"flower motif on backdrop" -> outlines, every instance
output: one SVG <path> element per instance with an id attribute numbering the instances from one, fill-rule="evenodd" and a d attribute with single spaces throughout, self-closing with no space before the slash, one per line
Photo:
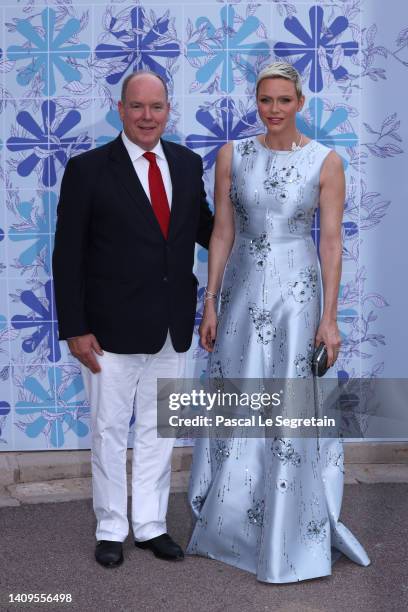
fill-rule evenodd
<path id="1" fill-rule="evenodd" d="M 375 322 L 378 318 L 374 309 L 380 309 L 390 306 L 383 296 L 378 293 L 369 293 L 365 292 L 366 270 L 364 266 L 357 270 L 354 278 L 347 282 L 341 284 L 339 294 L 339 305 L 338 312 L 340 333 L 342 337 L 342 346 L 339 357 L 338 364 L 339 370 L 344 372 L 351 363 L 353 359 L 358 358 L 362 360 L 367 360 L 373 357 L 372 349 L 386 344 L 384 335 L 369 329 L 372 325 L 376 328 Z M 371 371 L 356 375 L 353 371 L 349 371 L 350 377 L 373 377 L 378 376 L 380 364 L 373 364 Z M 356 309 L 361 304 L 361 313 L 359 314 Z"/>
<path id="2" fill-rule="evenodd" d="M 7 141 L 7 146 L 9 150 L 17 152 L 33 150 L 31 154 L 17 165 L 17 173 L 23 177 L 29 176 L 39 163 L 42 167 L 42 183 L 47 187 L 54 186 L 57 181 L 55 163 L 56 159 L 64 168 L 71 154 L 76 151 L 84 151 L 90 148 L 91 140 L 86 131 L 76 136 L 64 137 L 67 133 L 81 122 L 81 114 L 76 110 L 71 110 L 63 117 L 57 116 L 57 105 L 53 100 L 43 102 L 41 108 L 43 125 L 40 127 L 28 111 L 23 111 L 17 114 L 16 120 L 19 125 L 34 137 L 30 139 L 26 136 L 11 136 Z"/>
<path id="3" fill-rule="evenodd" d="M 27 40 L 23 45 L 12 45 L 8 47 L 7 52 L 8 59 L 15 62 L 30 60 L 29 64 L 18 70 L 17 81 L 20 85 L 25 86 L 29 84 L 38 73 L 43 83 L 42 93 L 46 95 L 54 95 L 56 90 L 54 67 L 58 70 L 67 82 L 78 81 L 82 76 L 80 70 L 73 65 L 72 58 L 85 59 L 90 56 L 90 47 L 85 44 L 65 44 L 81 31 L 81 21 L 72 17 L 56 33 L 57 15 L 55 10 L 46 7 L 41 14 L 41 26 L 34 26 L 29 19 L 16 19 L 15 30 Z"/>
<path id="4" fill-rule="evenodd" d="M 358 55 L 352 55 L 351 60 L 357 70 L 353 70 L 353 74 L 349 73 L 342 83 L 339 87 L 343 94 L 346 98 L 353 93 L 353 89 L 361 89 L 359 82 L 364 76 L 375 82 L 387 79 L 387 69 L 391 68 L 391 63 L 392 59 L 396 61 L 402 66 L 408 69 L 408 62 L 403 59 L 405 53 L 408 46 L 408 27 L 404 27 L 398 34 L 395 40 L 395 49 L 390 48 L 376 43 L 375 39 L 378 33 L 378 27 L 374 22 L 371 26 L 364 28 L 360 31 L 359 25 L 349 24 L 360 38 L 361 44 Z M 374 64 L 379 61 L 385 57 L 388 61 L 385 68 Z"/>
<path id="5" fill-rule="evenodd" d="M 285 15 L 288 17 L 290 17 L 297 12 L 296 6 L 289 0 L 271 0 L 275 5 L 279 14 L 281 17 Z"/>
<path id="6" fill-rule="evenodd" d="M 338 147 L 350 148 L 355 147 L 358 143 L 358 137 L 349 124 L 349 117 L 355 114 L 352 108 L 342 104 L 330 109 L 327 108 L 328 102 L 318 97 L 311 99 L 304 115 L 297 114 L 297 126 L 300 131 L 310 138 L 314 139 L 331 148 L 337 150 Z M 342 156 L 344 165 L 347 169 L 348 161 Z M 327 112 L 327 119 L 323 120 L 325 111 Z"/>
<path id="7" fill-rule="evenodd" d="M 199 333 L 199 327 L 201 323 L 204 309 L 204 305 L 205 289 L 204 287 L 200 287 L 198 290 L 197 295 L 197 309 L 195 317 L 194 328 L 194 333 L 197 334 Z"/>
<path id="8" fill-rule="evenodd" d="M 107 34 L 115 38 L 119 44 L 113 45 L 102 42 L 96 46 L 96 55 L 98 59 L 107 61 L 109 69 L 109 74 L 106 78 L 107 83 L 114 85 L 120 82 L 127 71 L 150 70 L 160 75 L 165 81 L 169 81 L 173 72 L 171 69 L 175 59 L 180 55 L 180 45 L 176 38 L 176 33 L 168 11 L 161 17 L 156 17 L 152 11 L 148 14 L 142 7 L 138 6 L 130 10 L 128 9 L 123 10 L 115 17 L 108 12 L 106 13 L 107 21 L 106 33 L 102 38 L 107 39 Z M 167 60 L 165 68 L 159 61 L 158 57 Z"/>
<path id="9" fill-rule="evenodd" d="M 197 69 L 196 80 L 190 87 L 190 93 L 209 81 L 213 74 L 221 67 L 221 79 L 220 84 L 222 92 L 230 93 L 235 89 L 235 84 L 242 79 L 254 85 L 258 70 L 257 66 L 260 61 L 267 59 L 270 53 L 269 45 L 265 42 L 253 43 L 244 43 L 245 39 L 262 28 L 262 24 L 256 16 L 251 14 L 244 19 L 240 27 L 236 30 L 234 29 L 235 13 L 233 6 L 229 5 L 223 7 L 220 12 L 221 26 L 217 29 L 206 16 L 199 17 L 196 21 L 196 30 L 194 31 L 190 19 L 187 25 L 187 51 L 186 58 L 193 67 Z M 243 57 L 253 58 L 253 65 Z"/>
<path id="10" fill-rule="evenodd" d="M 0 242 L 2 242 L 3 241 L 5 237 L 5 233 L 3 229 L 1 227 L 0 229 Z M 0 274 L 6 269 L 6 265 L 1 261 L 0 262 Z"/>
<path id="11" fill-rule="evenodd" d="M 229 98 L 222 98 L 212 103 L 208 103 L 201 105 L 196 113 L 196 119 L 205 129 L 212 133 L 212 135 L 191 134 L 187 136 L 186 141 L 187 146 L 192 149 L 203 148 L 210 148 L 210 151 L 203 156 L 204 169 L 208 170 L 214 165 L 218 150 L 227 142 L 231 140 L 247 137 L 258 133 L 262 129 L 257 118 L 257 111 L 255 107 L 245 108 L 241 100 L 237 103 L 233 100 Z"/>
<path id="12" fill-rule="evenodd" d="M 4 356 L 4 354 L 9 354 L 10 350 L 10 342 L 18 336 L 19 332 L 16 331 L 7 326 L 8 318 L 6 314 L 0 314 L 0 357 L 3 364 L 8 360 Z M 0 368 L 0 383 L 7 380 L 9 376 L 10 372 L 10 365 L 1 365 Z"/>
<path id="13" fill-rule="evenodd" d="M 383 200 L 380 192 L 368 192 L 366 182 L 361 178 L 359 190 L 355 177 L 351 176 L 347 186 L 347 191 L 345 205 L 345 219 L 348 219 L 343 224 L 343 262 L 353 262 L 357 267 L 360 259 L 359 249 L 360 243 L 357 239 L 360 232 L 368 230 L 379 224 L 385 216 L 391 203 L 389 200 Z"/>
<path id="14" fill-rule="evenodd" d="M 84 387 L 80 372 L 76 367 L 47 368 L 48 380 L 44 386 L 40 381 L 32 375 L 21 379 L 15 378 L 15 386 L 20 389 L 19 394 L 20 398 L 16 403 L 16 415 L 26 418 L 15 424 L 30 438 L 37 438 L 41 433 L 45 436 L 48 446 L 59 448 L 64 445 L 66 433 L 71 430 L 78 437 L 84 437 L 88 435 L 90 427 L 82 419 L 89 419 L 89 407 L 84 400 L 78 400 L 78 396 L 82 395 Z"/>
<path id="15" fill-rule="evenodd" d="M 310 35 L 296 16 L 285 18 L 284 25 L 286 29 L 302 42 L 301 44 L 290 42 L 278 42 L 274 47 L 274 52 L 277 57 L 289 58 L 291 56 L 302 56 L 293 62 L 294 67 L 302 74 L 310 63 L 311 67 L 309 81 L 309 86 L 312 92 L 320 92 L 323 88 L 323 67 L 331 73 L 336 81 L 340 81 L 348 76 L 348 71 L 342 65 L 345 57 L 353 56 L 358 53 L 358 42 L 354 41 L 340 42 L 336 40 L 349 28 L 349 20 L 344 16 L 337 16 L 329 27 L 324 25 L 324 9 L 319 6 L 314 6 L 309 9 Z M 323 62 L 328 65 L 323 66 Z"/>
<path id="16" fill-rule="evenodd" d="M 60 360 L 61 354 L 58 338 L 58 324 L 54 300 L 52 294 L 53 289 L 51 280 L 48 280 L 44 286 L 45 296 L 37 297 L 33 291 L 29 290 L 22 291 L 20 297 L 20 301 L 31 310 L 28 315 L 16 315 L 11 318 L 12 327 L 17 330 L 35 328 L 36 330 L 29 336 L 24 338 L 22 344 L 22 350 L 27 353 L 33 353 L 42 342 L 46 342 L 47 348 L 47 360 L 54 363 Z"/>
<path id="17" fill-rule="evenodd" d="M 361 146 L 366 147 L 371 154 L 377 157 L 382 158 L 391 157 L 403 153 L 403 149 L 393 141 L 402 142 L 402 139 L 398 132 L 401 123 L 397 117 L 397 113 L 394 113 L 383 120 L 383 121 L 379 131 L 375 130 L 367 123 L 363 123 L 366 130 L 375 138 L 375 142 L 362 143 Z M 389 142 L 384 142 L 384 139 L 393 139 Z"/>
<path id="18" fill-rule="evenodd" d="M 186 143 L 191 149 L 212 147 L 211 149 L 203 158 L 205 171 L 213 166 L 219 148 L 228 141 L 245 138 L 262 132 L 264 128 L 258 118 L 256 107 L 246 109 L 241 101 L 237 103 L 229 98 L 223 98 L 214 102 L 201 105 L 196 113 L 196 120 L 213 135 L 191 134 L 187 136 Z M 297 127 L 307 136 L 335 149 L 339 147 L 351 148 L 357 145 L 358 138 L 352 128 L 348 131 L 347 122 L 352 112 L 351 108 L 347 109 L 343 104 L 332 109 L 325 123 L 323 118 L 325 109 L 324 102 L 321 98 L 312 98 L 309 103 L 307 116 L 297 115 Z M 349 163 L 344 159 L 345 167 Z"/>
<path id="19" fill-rule="evenodd" d="M 2 436 L 6 421 L 7 417 L 10 412 L 10 405 L 8 402 L 4 401 L 0 401 L 0 443 L 4 443 L 3 444 L 7 443 L 5 439 L 2 438 Z"/>
<path id="20" fill-rule="evenodd" d="M 362 179 L 360 181 L 360 189 L 359 198 L 357 201 L 357 186 L 354 177 L 351 177 L 346 199 L 345 210 L 347 216 L 353 219 L 359 224 L 360 230 L 368 230 L 379 224 L 387 213 L 389 206 L 391 202 L 386 200 L 381 199 L 381 194 L 377 192 L 368 191 L 366 182 Z"/>
<path id="21" fill-rule="evenodd" d="M 113 140 L 117 137 L 119 133 L 122 129 L 122 124 L 118 110 L 114 109 L 110 109 L 107 113 L 105 117 L 106 123 L 113 129 L 114 133 L 111 135 L 102 135 L 97 138 L 95 142 L 96 146 L 100 146 L 104 145 Z"/>
<path id="22" fill-rule="evenodd" d="M 256 73 L 274 56 L 289 59 L 302 73 L 304 82 L 321 97 L 310 101 L 297 119 L 299 130 L 339 152 L 348 170 L 347 193 L 343 226 L 343 258 L 347 274 L 340 287 L 338 317 L 343 344 L 337 365 L 339 379 L 381 376 L 385 365 L 378 359 L 379 349 L 386 341 L 379 319 L 389 304 L 378 289 L 364 286 L 369 271 L 360 266 L 360 247 L 371 228 L 379 230 L 391 204 L 388 189 L 381 195 L 361 174 L 371 169 L 363 164 L 374 157 L 390 164 L 404 149 L 398 106 L 390 108 L 386 116 L 371 115 L 362 126 L 361 135 L 357 128 L 359 100 L 343 103 L 366 83 L 381 90 L 393 75 L 392 67 L 407 68 L 408 28 L 401 22 L 390 38 L 382 23 L 358 25 L 359 0 L 331 3 L 309 2 L 304 13 L 295 0 L 267 0 L 285 34 L 269 43 L 256 3 L 226 2 L 214 13 L 198 12 L 185 6 L 187 26 L 184 36 L 184 54 L 175 30 L 172 6 L 152 11 L 135 3 L 106 3 L 103 28 L 93 46 L 89 31 L 84 38 L 87 12 L 77 19 L 75 2 L 58 3 L 48 9 L 33 0 L 21 0 L 24 19 L 14 18 L 6 26 L 14 39 L 5 45 L 0 71 L 8 74 L 5 82 L 26 86 L 16 109 L 15 92 L 4 89 L 0 109 L 11 127 L 6 144 L 9 150 L 8 169 L 17 173 L 14 187 L 9 173 L 4 182 L 15 207 L 5 229 L 9 251 L 7 273 L 12 277 L 22 275 L 20 290 L 11 295 L 15 315 L 7 327 L 7 317 L 0 316 L 0 351 L 3 358 L 17 348 L 16 362 L 0 367 L 0 381 L 12 376 L 19 395 L 17 428 L 26 433 L 17 442 L 25 448 L 43 447 L 61 448 L 87 435 L 88 409 L 79 397 L 64 391 L 75 377 L 73 363 L 62 366 L 64 383 L 58 382 L 61 356 L 58 346 L 56 316 L 52 309 L 50 273 L 50 240 L 55 219 L 56 194 L 49 192 L 48 208 L 36 198 L 18 196 L 18 189 L 30 182 L 23 177 L 38 176 L 39 197 L 45 199 L 44 186 L 56 185 L 68 157 L 92 146 L 88 133 L 68 138 L 83 115 L 83 109 L 99 104 L 104 120 L 96 124 L 96 145 L 105 144 L 122 129 L 115 105 L 118 81 L 136 69 L 156 70 L 166 79 L 171 95 L 177 92 L 172 77 L 183 61 L 188 75 L 193 73 L 190 91 L 206 96 L 198 108 L 185 110 L 185 117 L 195 117 L 197 127 L 186 131 L 187 145 L 203 155 L 207 193 L 212 194 L 212 173 L 218 149 L 227 141 L 249 137 L 263 131 L 253 101 L 235 98 L 239 84 L 243 84 L 240 94 L 252 95 Z M 3 394 L 0 403 L 0 444 L 8 439 L 11 400 Z M 197 342 L 191 353 L 198 373 L 206 355 Z M 199 289 L 195 326 L 196 333 L 202 316 L 203 287 Z M 312 233 L 318 245 L 320 218 L 316 217 Z M 172 124 L 165 138 L 178 139 L 177 126 Z M 206 250 L 198 249 L 197 262 L 207 262 Z M 52 95 L 53 87 L 58 99 L 44 103 L 44 94 Z M 333 83 L 339 96 L 324 95 Z M 54 46 L 51 55 L 40 51 L 47 48 Z M 17 359 L 32 368 L 18 367 Z M 52 379 L 47 381 L 47 372 L 55 370 Z M 97 51 L 90 59 L 91 47 Z M 231 101 L 225 94 L 233 93 Z"/>
<path id="23" fill-rule="evenodd" d="M 13 267 L 19 269 L 23 274 L 29 270 L 33 270 L 33 276 L 37 276 L 40 268 L 46 275 L 51 275 L 51 255 L 53 239 L 53 234 L 55 227 L 56 217 L 57 195 L 53 192 L 42 192 L 41 196 L 43 207 L 43 214 L 40 213 L 33 197 L 30 201 L 18 201 L 10 204 L 18 218 L 18 222 L 10 226 L 8 233 L 10 240 L 14 242 L 20 242 L 31 243 L 15 260 Z"/>

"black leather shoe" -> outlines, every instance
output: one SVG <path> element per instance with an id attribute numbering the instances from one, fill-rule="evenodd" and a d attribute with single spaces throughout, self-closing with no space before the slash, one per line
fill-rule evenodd
<path id="1" fill-rule="evenodd" d="M 135 541 L 135 546 L 139 548 L 151 550 L 155 556 L 161 559 L 176 561 L 184 559 L 184 555 L 183 551 L 179 545 L 175 543 L 169 535 L 166 533 L 149 540 L 140 542 Z"/>
<path id="2" fill-rule="evenodd" d="M 102 540 L 98 541 L 95 550 L 95 558 L 97 562 L 101 565 L 105 567 L 110 568 L 116 567 L 122 564 L 124 559 L 123 555 L 123 551 L 122 542 Z"/>

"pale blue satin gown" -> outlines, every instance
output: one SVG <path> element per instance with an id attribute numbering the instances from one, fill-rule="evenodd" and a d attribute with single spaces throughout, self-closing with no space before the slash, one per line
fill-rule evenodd
<path id="1" fill-rule="evenodd" d="M 219 320 L 214 350 L 209 359 L 209 376 L 215 378 L 303 378 L 311 376 L 310 359 L 320 315 L 321 290 L 320 271 L 316 249 L 310 233 L 313 216 L 319 201 L 319 179 L 322 164 L 331 150 L 313 140 L 297 151 L 270 151 L 253 137 L 233 142 L 231 198 L 235 214 L 235 240 L 225 271 L 218 304 Z M 332 564 L 342 553 L 358 564 L 367 566 L 370 562 L 366 552 L 349 530 L 339 520 L 343 489 L 343 448 L 338 439 L 294 438 L 233 438 L 227 439 L 200 439 L 196 441 L 189 491 L 189 499 L 196 521 L 187 552 L 219 560 L 255 574 L 260 581 L 279 583 L 293 582 L 331 574 Z"/>

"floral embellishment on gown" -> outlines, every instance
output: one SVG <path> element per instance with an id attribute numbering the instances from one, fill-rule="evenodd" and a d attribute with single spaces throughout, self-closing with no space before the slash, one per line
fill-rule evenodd
<path id="1" fill-rule="evenodd" d="M 307 526 L 306 535 L 308 539 L 314 542 L 319 543 L 324 541 L 326 537 L 326 530 L 325 526 L 328 519 L 323 519 L 319 521 L 314 520 L 310 521 Z"/>
<path id="2" fill-rule="evenodd" d="M 264 186 L 265 190 L 268 194 L 272 194 L 277 187 L 279 186 L 279 182 L 275 173 L 273 176 L 268 178 L 264 180 Z"/>
<path id="3" fill-rule="evenodd" d="M 300 279 L 289 283 L 289 294 L 293 296 L 294 300 L 299 303 L 306 303 L 316 297 L 318 285 L 318 277 L 316 269 L 312 266 L 307 267 L 302 269 L 299 274 Z"/>
<path id="4" fill-rule="evenodd" d="M 276 336 L 277 328 L 273 325 L 272 315 L 270 311 L 261 309 L 254 304 L 249 304 L 248 310 L 251 316 L 254 325 L 257 332 L 257 341 L 265 345 L 269 344 Z"/>
<path id="5" fill-rule="evenodd" d="M 231 202 L 233 203 L 234 209 L 238 217 L 241 232 L 246 230 L 249 222 L 249 214 L 247 210 L 243 204 L 238 192 L 238 187 L 236 181 L 232 180 L 229 194 Z"/>
<path id="6" fill-rule="evenodd" d="M 309 360 L 303 354 L 298 354 L 294 360 L 294 364 L 296 369 L 297 376 L 301 378 L 307 378 L 311 373 L 311 364 Z"/>
<path id="7" fill-rule="evenodd" d="M 301 458 L 299 454 L 294 450 L 292 442 L 290 440 L 282 439 L 275 438 L 275 439 L 272 445 L 272 449 L 273 455 L 277 457 L 284 465 L 291 464 L 295 466 L 299 466 L 301 462 Z"/>
<path id="8" fill-rule="evenodd" d="M 268 254 L 271 250 L 270 242 L 268 240 L 266 233 L 262 233 L 259 237 L 251 240 L 249 250 L 250 254 L 256 259 L 256 266 L 258 270 L 264 270 L 264 265 L 267 259 Z"/>
<path id="9" fill-rule="evenodd" d="M 249 221 L 249 216 L 247 211 L 243 205 L 238 201 L 235 201 L 234 206 L 239 219 L 241 232 L 245 231 L 248 225 Z"/>
<path id="10" fill-rule="evenodd" d="M 222 317 L 230 301 L 232 287 L 227 287 L 229 288 L 226 288 L 221 291 L 220 300 L 220 304 L 219 319 Z"/>
<path id="11" fill-rule="evenodd" d="M 251 155 L 258 152 L 257 151 L 255 144 L 253 140 L 243 140 L 243 141 L 238 142 L 237 149 L 242 156 L 246 156 Z"/>
<path id="12" fill-rule="evenodd" d="M 269 194 L 274 194 L 282 204 L 283 203 L 288 200 L 288 196 L 287 185 L 293 183 L 297 183 L 302 179 L 301 175 L 295 166 L 292 165 L 286 166 L 277 170 L 274 167 L 272 175 L 265 179 L 263 183 L 265 191 Z"/>
<path id="13" fill-rule="evenodd" d="M 312 266 L 307 266 L 300 271 L 300 275 L 305 281 L 306 282 L 310 284 L 315 285 L 317 284 L 318 277 L 317 270 Z"/>
<path id="14" fill-rule="evenodd" d="M 297 377 L 306 378 L 312 376 L 312 368 L 313 348 L 313 344 L 311 339 L 308 345 L 308 350 L 306 355 L 301 353 L 297 354 L 294 360 L 294 363 L 296 370 Z"/>
<path id="15" fill-rule="evenodd" d="M 337 468 L 343 473 L 344 473 L 344 453 L 342 452 L 336 452 L 334 451 L 327 454 L 327 464 L 333 466 Z"/>
<path id="16" fill-rule="evenodd" d="M 262 527 L 263 523 L 264 513 L 264 509 L 265 505 L 264 500 L 256 500 L 253 507 L 247 510 L 248 522 L 252 525 L 254 525 Z"/>
<path id="17" fill-rule="evenodd" d="M 210 377 L 211 381 L 215 388 L 222 390 L 224 389 L 224 378 L 225 380 L 222 363 L 220 359 L 211 362 Z"/>
<path id="18" fill-rule="evenodd" d="M 277 174 L 281 183 L 287 184 L 290 183 L 297 183 L 302 179 L 301 175 L 298 170 L 294 165 L 287 166 L 289 167 L 284 167 L 280 170 L 279 170 Z"/>
<path id="19" fill-rule="evenodd" d="M 216 440 L 217 448 L 215 452 L 215 456 L 217 463 L 220 463 L 226 459 L 230 456 L 230 451 L 225 441 L 221 440 Z"/>
<path id="20" fill-rule="evenodd" d="M 204 497 L 198 495 L 194 497 L 191 503 L 192 503 L 192 507 L 198 512 L 200 512 L 203 506 L 205 499 Z"/>
<path id="21" fill-rule="evenodd" d="M 276 484 L 276 487 L 279 492 L 283 493 L 289 490 L 289 484 L 287 480 L 283 479 L 279 479 Z"/>
<path id="22" fill-rule="evenodd" d="M 211 378 L 220 378 L 220 379 L 224 378 L 223 373 L 221 362 L 220 360 L 216 360 L 218 361 L 214 361 L 211 363 L 211 367 L 210 374 Z"/>
<path id="23" fill-rule="evenodd" d="M 310 212 L 306 212 L 302 207 L 298 207 L 292 216 L 288 218 L 288 228 L 290 233 L 294 234 L 305 231 L 305 228 L 310 228 L 313 216 Z"/>

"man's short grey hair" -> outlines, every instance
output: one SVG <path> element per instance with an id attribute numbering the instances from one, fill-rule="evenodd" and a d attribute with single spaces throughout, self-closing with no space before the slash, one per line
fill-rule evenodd
<path id="1" fill-rule="evenodd" d="M 144 70 L 140 70 L 142 71 L 137 71 L 130 74 L 126 77 L 122 83 L 121 94 L 121 100 L 123 104 L 125 104 L 126 98 L 126 93 L 128 85 L 131 80 L 137 76 L 142 75 L 152 75 L 158 79 L 162 84 L 164 88 L 165 92 L 166 100 L 168 100 L 168 90 L 167 85 L 164 79 L 158 74 L 152 71 Z"/>
<path id="2" fill-rule="evenodd" d="M 302 85 L 300 73 L 290 64 L 285 62 L 274 62 L 265 68 L 258 74 L 256 84 L 256 93 L 258 93 L 259 86 L 262 81 L 268 78 L 283 78 L 291 81 L 294 83 L 298 100 L 302 95 Z"/>

